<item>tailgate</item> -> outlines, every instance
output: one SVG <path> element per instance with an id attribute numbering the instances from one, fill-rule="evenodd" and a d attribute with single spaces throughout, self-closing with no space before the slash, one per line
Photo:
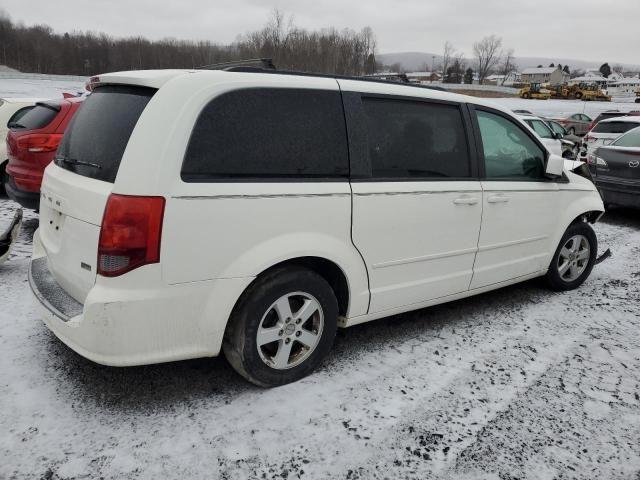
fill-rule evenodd
<path id="1" fill-rule="evenodd" d="M 41 192 L 39 233 L 42 246 L 46 253 L 50 272 L 63 289 L 82 304 L 95 281 L 98 243 L 103 212 L 113 184 L 78 175 L 52 164 L 46 170 Z"/>

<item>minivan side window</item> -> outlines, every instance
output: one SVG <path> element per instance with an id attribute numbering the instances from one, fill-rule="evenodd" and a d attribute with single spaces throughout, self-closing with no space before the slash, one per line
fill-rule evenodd
<path id="1" fill-rule="evenodd" d="M 486 178 L 525 180 L 544 180 L 544 167 L 545 151 L 518 125 L 503 116 L 480 110 L 476 110 L 483 148 Z"/>
<path id="2" fill-rule="evenodd" d="M 349 173 L 348 152 L 345 121 L 340 93 L 336 91 L 302 89 L 254 88 L 232 91 L 213 99 L 201 112 L 193 129 L 182 166 L 181 176 L 184 182 L 205 182 L 225 180 L 271 180 L 291 178 L 313 180 L 347 179 Z"/>
<path id="3" fill-rule="evenodd" d="M 467 140 L 460 108 L 456 105 L 397 99 L 374 97 L 363 97 L 363 106 L 365 114 L 372 174 L 372 178 L 385 179 L 421 179 L 466 178 L 470 176 L 470 160 Z"/>

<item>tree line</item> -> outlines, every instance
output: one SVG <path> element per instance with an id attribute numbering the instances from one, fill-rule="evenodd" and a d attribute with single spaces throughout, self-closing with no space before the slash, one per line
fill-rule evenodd
<path id="1" fill-rule="evenodd" d="M 170 38 L 154 41 L 138 36 L 126 38 L 114 38 L 104 33 L 86 32 L 74 32 L 56 33 L 50 26 L 44 25 L 27 26 L 15 23 L 0 10 L 0 63 L 23 72 L 55 74 L 68 74 L 88 76 L 104 72 L 137 69 L 176 68 L 194 68 L 219 63 L 250 58 L 272 58 L 277 68 L 345 75 L 358 75 L 376 72 L 375 50 L 376 42 L 372 28 L 366 27 L 359 31 L 349 29 L 339 30 L 333 28 L 311 31 L 295 26 L 292 20 L 276 10 L 262 29 L 244 34 L 235 42 L 229 45 L 222 45 L 207 41 L 189 41 Z"/>

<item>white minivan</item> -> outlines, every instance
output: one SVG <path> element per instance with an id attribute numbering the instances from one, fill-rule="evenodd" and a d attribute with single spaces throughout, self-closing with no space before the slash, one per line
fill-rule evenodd
<path id="1" fill-rule="evenodd" d="M 597 241 L 591 226 L 605 210 L 592 181 L 563 169 L 563 159 L 548 153 L 534 132 L 507 111 L 482 100 L 421 87 L 375 81 L 244 68 L 224 71 L 173 70 L 112 73 L 94 78 L 93 90 L 68 127 L 54 161 L 46 170 L 42 187 L 40 218 L 29 275 L 31 288 L 42 306 L 45 324 L 73 350 L 98 363 L 117 366 L 137 365 L 224 354 L 233 367 L 248 380 L 264 387 L 292 382 L 312 372 L 330 350 L 337 328 L 458 299 L 543 275 L 554 290 L 574 289 L 588 277 L 596 259 Z"/>

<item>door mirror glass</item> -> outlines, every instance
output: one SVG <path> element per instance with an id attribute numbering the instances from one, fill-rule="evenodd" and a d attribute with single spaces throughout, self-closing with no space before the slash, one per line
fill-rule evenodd
<path id="1" fill-rule="evenodd" d="M 547 176 L 557 177 L 562 175 L 564 167 L 564 159 L 557 155 L 551 154 L 547 161 L 545 172 Z"/>

